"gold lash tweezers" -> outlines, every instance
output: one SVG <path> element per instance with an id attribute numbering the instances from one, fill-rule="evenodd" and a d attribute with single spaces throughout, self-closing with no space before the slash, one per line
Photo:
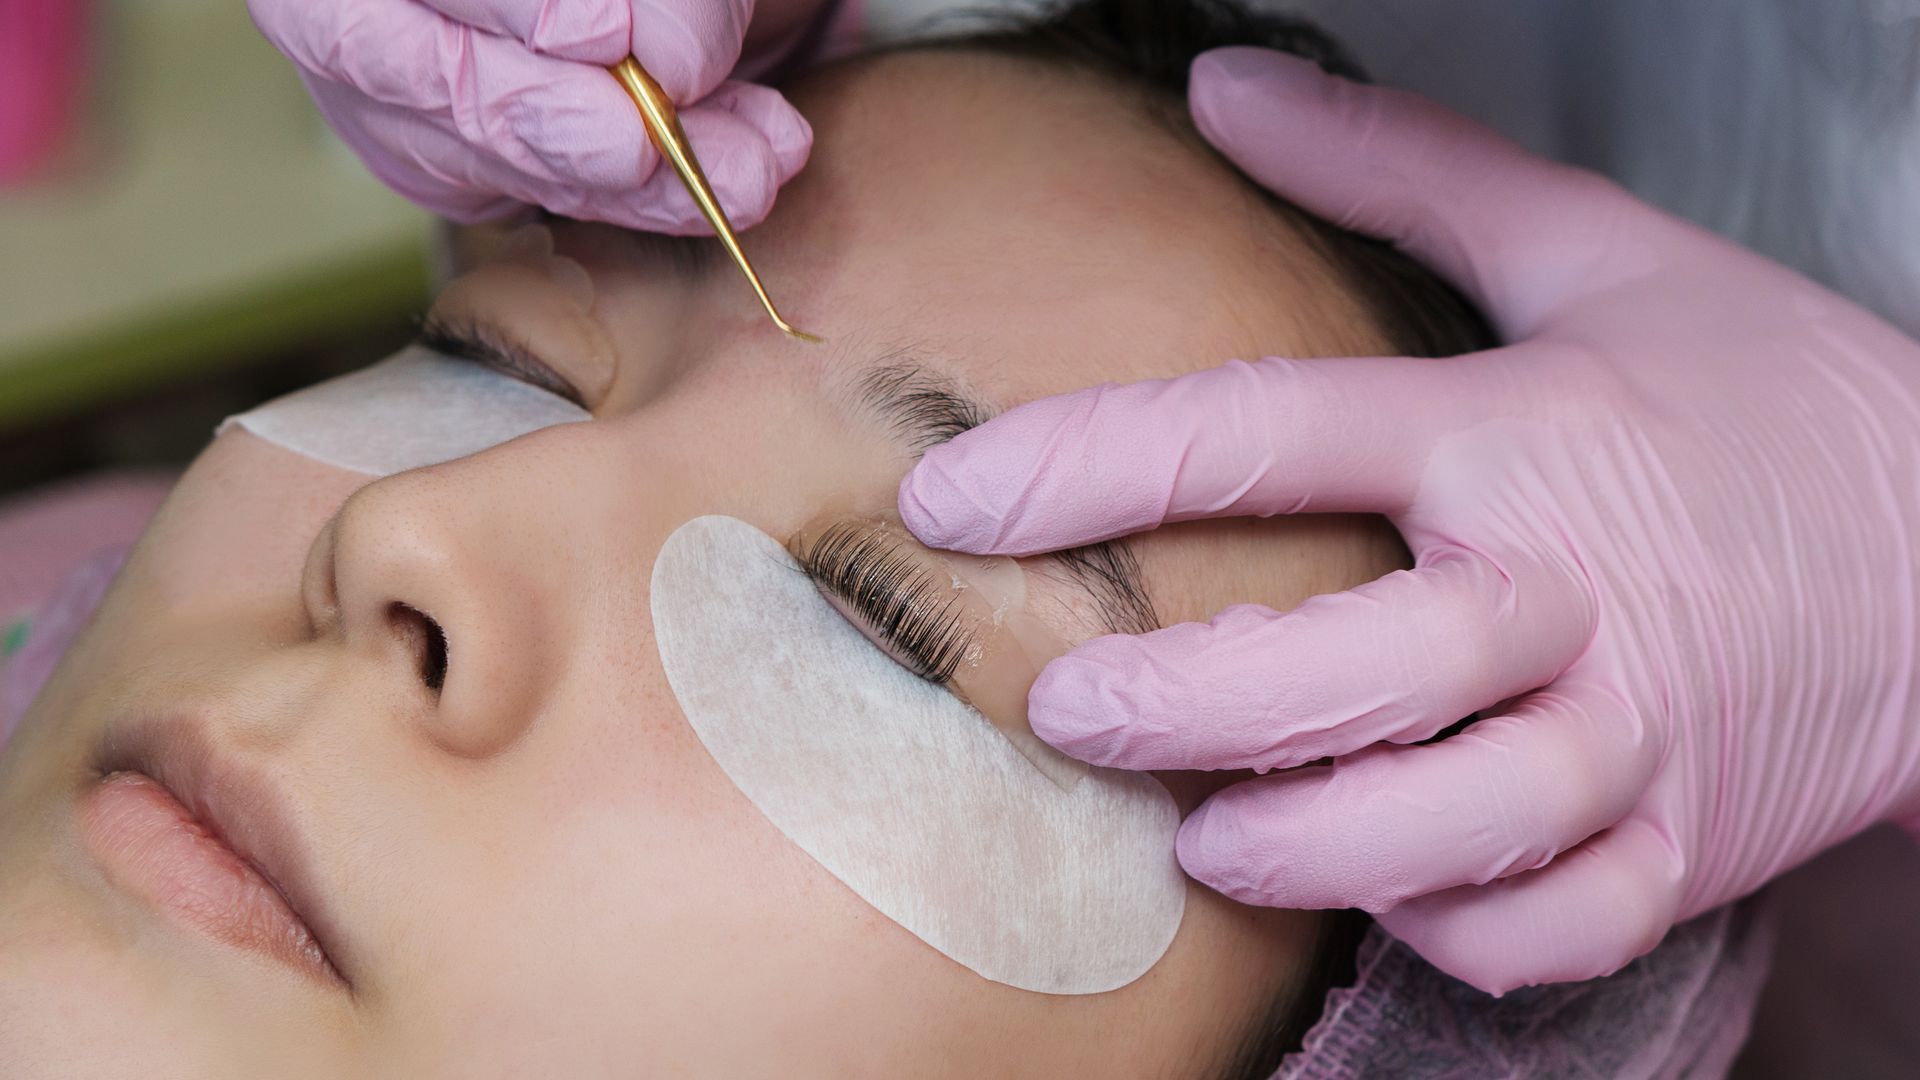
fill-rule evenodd
<path id="1" fill-rule="evenodd" d="M 661 87 L 632 56 L 609 69 L 636 104 L 650 140 L 675 171 L 708 222 L 748 280 L 769 316 L 782 332 L 801 341 L 820 342 L 821 338 L 795 327 L 780 315 L 745 253 L 700 164 L 679 121 L 676 108 Z"/>

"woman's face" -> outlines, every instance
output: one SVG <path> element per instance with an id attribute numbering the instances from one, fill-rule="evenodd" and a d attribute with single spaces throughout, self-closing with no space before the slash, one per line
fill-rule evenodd
<path id="1" fill-rule="evenodd" d="M 1183 926 L 1162 962 L 1111 994 L 1053 998 L 990 982 L 947 959 L 869 907 L 776 830 L 719 770 L 687 725 L 660 667 L 649 615 L 649 571 L 665 538 L 696 515 L 729 514 L 784 540 L 829 507 L 884 514 L 922 439 L 874 391 L 876 370 L 906 370 L 996 408 L 1097 382 L 1179 374 L 1236 354 L 1374 352 L 1384 346 L 1299 242 L 1211 161 L 1126 113 L 1107 88 L 988 56 L 922 54 L 868 63 L 815 80 L 795 95 L 819 129 L 814 162 L 747 245 L 785 314 L 828 340 L 806 346 L 777 335 L 727 264 L 602 227 L 556 226 L 557 250 L 586 271 L 522 254 L 471 273 L 440 298 L 434 317 L 459 334 L 529 354 L 579 393 L 596 420 L 543 430 L 470 457 L 369 483 L 234 431 L 219 437 L 188 472 L 0 766 L 0 1072 L 99 1075 L 1160 1075 L 1203 1070 L 1290 978 L 1315 929 L 1309 914 L 1245 910 L 1191 884 Z M 1166 529 L 1134 545 L 1162 619 L 1193 618 L 1234 599 L 1284 605 L 1379 574 L 1399 558 L 1390 534 L 1361 521 L 1324 520 Z M 256 849 L 306 928 L 265 915 L 244 927 L 203 905 L 232 902 L 251 872 L 225 890 L 129 867 L 152 852 L 100 852 L 100 769 L 148 753 L 203 769 L 231 841 Z M 1071 575 L 1042 575 L 1065 613 L 1085 609 Z M 1185 806 L 1206 788 L 1170 779 Z"/>

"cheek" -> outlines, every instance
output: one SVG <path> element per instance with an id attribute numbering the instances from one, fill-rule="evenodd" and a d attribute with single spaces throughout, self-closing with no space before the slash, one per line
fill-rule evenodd
<path id="1" fill-rule="evenodd" d="M 152 932 L 140 918 L 96 913 L 93 898 L 65 894 L 63 887 L 29 874 L 13 874 L 0 902 L 0 1074 L 6 1076 L 148 1077 L 158 1074 L 170 1076 L 281 1075 L 290 1048 L 299 1047 L 302 1062 L 318 1075 L 345 1074 L 335 1053 L 347 1029 L 339 1013 L 315 1007 L 303 988 L 289 989 L 281 973 L 263 968 L 239 969 L 170 934 Z M 219 978 L 204 977 L 218 967 Z"/>
<path id="2" fill-rule="evenodd" d="M 137 548 L 127 577 L 168 605 L 215 602 L 268 587 L 292 594 L 310 547 L 323 524 L 351 494 L 370 481 L 366 476 L 322 465 L 235 429 L 218 437 L 185 474 Z"/>
<path id="3" fill-rule="evenodd" d="M 7 1075 L 37 1075 L 57 1062 L 59 1071 L 68 1075 L 131 1076 L 151 1074 L 154 1062 L 163 1060 L 192 1074 L 211 1075 L 212 1061 L 190 1049 L 196 1041 L 207 1041 L 212 1034 L 207 1016 L 169 1016 L 150 999 L 124 984 L 124 973 L 111 971 L 85 957 L 62 956 L 56 963 L 35 963 L 41 958 L 12 951 L 8 963 L 14 970 L 0 982 L 0 1073 Z M 187 1063 L 200 1060 L 201 1070 Z"/>
<path id="4" fill-rule="evenodd" d="M 894 982 L 864 968 L 914 952 L 877 952 L 870 939 L 896 934 L 782 837 L 731 786 L 693 740 L 673 706 L 650 683 L 568 703 L 541 737 L 462 819 L 435 857 L 446 868 L 436 897 L 417 897 L 405 988 L 395 999 L 408 1002 L 403 1041 L 497 1070 L 545 1075 L 602 1074 L 606 1061 L 645 1062 L 649 1072 L 724 1075 L 764 1071 L 773 1061 L 791 1060 L 794 1040 L 825 1025 L 844 1029 L 832 984 L 849 979 L 861 987 Z"/>

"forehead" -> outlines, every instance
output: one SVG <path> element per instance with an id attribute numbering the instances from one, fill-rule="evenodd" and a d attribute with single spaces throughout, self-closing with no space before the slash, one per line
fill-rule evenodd
<path id="1" fill-rule="evenodd" d="M 972 51 L 919 51 L 853 62 L 808 79 L 790 92 L 816 129 L 816 146 L 808 167 L 746 242 L 793 318 L 840 342 L 859 336 L 873 352 L 917 344 L 965 361 L 967 378 L 1003 405 L 1096 382 L 1179 374 L 1237 356 L 1371 352 L 1381 347 L 1358 307 L 1303 238 L 1196 138 L 1178 134 L 1136 91 L 1081 72 Z"/>

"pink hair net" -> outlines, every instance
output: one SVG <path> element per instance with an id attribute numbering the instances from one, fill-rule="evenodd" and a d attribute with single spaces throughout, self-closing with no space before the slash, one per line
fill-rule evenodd
<path id="1" fill-rule="evenodd" d="M 1273 1080 L 1354 1080 L 1387 1077 L 1403 1080 L 1480 1080 L 1487 1077 L 1604 1077 L 1617 1080 L 1726 1075 L 1746 1037 L 1769 966 L 1774 928 L 1759 898 L 1709 912 L 1674 929 L 1656 949 L 1613 975 L 1587 982 L 1526 988 L 1495 998 L 1444 974 L 1374 925 L 1359 949 L 1356 983 L 1329 993 L 1321 1020 L 1307 1035 L 1302 1052 L 1287 1058 Z"/>

